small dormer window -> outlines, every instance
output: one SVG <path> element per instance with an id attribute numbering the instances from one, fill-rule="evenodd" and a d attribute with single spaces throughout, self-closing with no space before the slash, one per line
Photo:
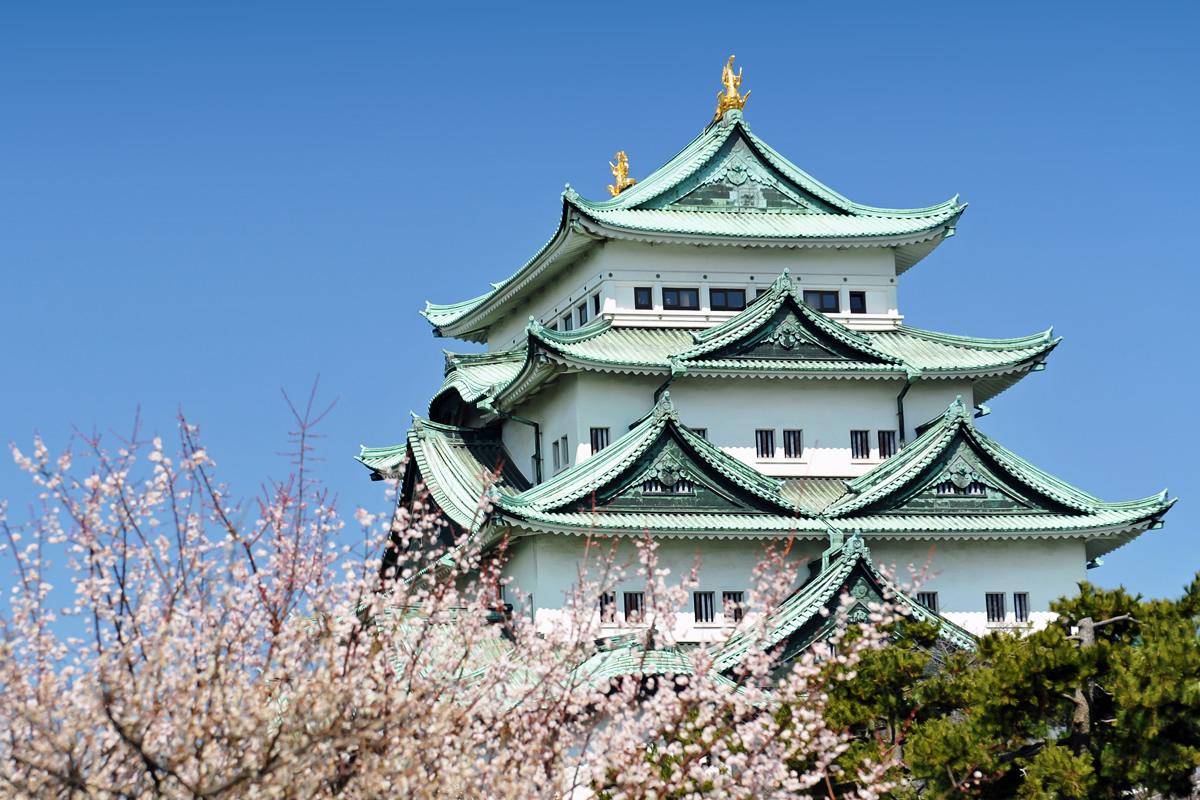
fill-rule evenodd
<path id="1" fill-rule="evenodd" d="M 663 288 L 663 308 L 670 310 L 699 310 L 699 290 L 695 288 Z"/>
<path id="2" fill-rule="evenodd" d="M 805 303 L 815 310 L 824 313 L 838 313 L 840 309 L 839 293 L 835 291 L 813 290 L 806 290 L 803 294 L 803 298 Z"/>

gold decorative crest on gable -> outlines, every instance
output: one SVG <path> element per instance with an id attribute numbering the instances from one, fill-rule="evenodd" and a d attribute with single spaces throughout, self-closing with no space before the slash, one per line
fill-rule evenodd
<path id="1" fill-rule="evenodd" d="M 620 192 L 637 183 L 635 179 L 629 178 L 629 173 L 628 160 L 624 151 L 620 151 L 615 154 L 617 164 L 609 163 L 612 169 L 612 173 L 616 181 L 615 185 L 609 185 L 607 188 L 611 196 L 616 197 Z"/>
<path id="2" fill-rule="evenodd" d="M 722 73 L 722 82 L 726 89 L 718 93 L 718 104 L 716 110 L 716 118 L 720 118 L 725 112 L 731 109 L 743 109 L 750 93 L 748 90 L 743 96 L 738 91 L 741 81 L 741 68 L 735 76 L 732 67 L 735 56 L 731 55 Z"/>

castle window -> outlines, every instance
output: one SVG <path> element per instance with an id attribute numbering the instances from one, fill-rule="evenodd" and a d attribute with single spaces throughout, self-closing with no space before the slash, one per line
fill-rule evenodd
<path id="1" fill-rule="evenodd" d="M 1014 611 L 1016 623 L 1025 623 L 1029 621 L 1029 599 L 1027 593 L 1014 593 Z"/>
<path id="2" fill-rule="evenodd" d="M 767 459 L 774 458 L 775 453 L 774 436 L 774 430 L 770 429 L 761 429 L 756 431 L 756 441 L 757 457 L 761 459 Z"/>
<path id="3" fill-rule="evenodd" d="M 593 316 L 599 317 L 601 309 L 601 295 L 598 293 L 592 296 L 592 308 Z"/>
<path id="4" fill-rule="evenodd" d="M 850 432 L 851 444 L 851 454 L 853 459 L 861 460 L 870 458 L 870 444 L 869 431 L 865 430 L 853 430 Z"/>
<path id="5" fill-rule="evenodd" d="M 560 444 L 557 440 L 552 443 L 552 458 L 553 468 L 555 472 L 561 470 L 562 460 L 560 449 Z"/>
<path id="6" fill-rule="evenodd" d="M 852 314 L 866 314 L 866 293 L 859 291 L 851 291 L 849 294 L 849 309 Z"/>
<path id="7" fill-rule="evenodd" d="M 560 440 L 561 447 L 562 467 L 563 469 L 570 467 L 571 463 L 571 459 L 568 444 L 568 438 L 565 434 Z"/>
<path id="8" fill-rule="evenodd" d="M 805 303 L 815 310 L 824 313 L 836 313 L 840 310 L 839 295 L 838 291 L 814 291 L 806 290 L 803 294 L 803 298 Z"/>
<path id="9" fill-rule="evenodd" d="M 663 288 L 663 308 L 671 310 L 699 310 L 699 290 L 694 288 Z"/>
<path id="10" fill-rule="evenodd" d="M 742 619 L 744 603 L 744 593 L 741 591 L 727 591 L 723 593 L 723 611 L 726 621 L 738 622 Z"/>
<path id="11" fill-rule="evenodd" d="M 714 311 L 736 311 L 743 310 L 746 306 L 746 295 L 743 289 L 710 289 L 710 308 Z"/>
<path id="12" fill-rule="evenodd" d="M 710 591 L 698 591 L 693 593 L 695 620 L 696 623 L 711 623 L 715 621 L 714 602 L 714 593 Z"/>
<path id="13" fill-rule="evenodd" d="M 569 313 L 562 317 L 562 331 L 567 332 L 573 330 L 573 316 Z"/>
<path id="14" fill-rule="evenodd" d="M 682 478 L 678 480 L 673 484 L 665 484 L 660 480 L 656 478 L 643 482 L 643 493 L 665 495 L 673 494 L 677 495 L 684 494 L 689 495 L 694 493 L 694 484 L 690 481 Z"/>
<path id="15" fill-rule="evenodd" d="M 653 297 L 651 287 L 637 287 L 634 289 L 635 301 L 635 308 L 638 309 L 648 310 L 653 308 Z"/>
<path id="16" fill-rule="evenodd" d="M 602 623 L 611 623 L 615 622 L 616 606 L 616 596 L 615 592 L 602 592 L 599 597 L 599 606 L 600 618 Z"/>
<path id="17" fill-rule="evenodd" d="M 1005 593 L 986 593 L 985 598 L 985 602 L 987 622 L 992 624 L 1003 623 L 1005 620 L 1006 612 Z"/>
<path id="18" fill-rule="evenodd" d="M 939 613 L 938 592 L 917 592 L 917 601 L 935 613 Z"/>
<path id="19" fill-rule="evenodd" d="M 589 317 L 588 303 L 586 301 L 578 306 L 576 310 L 578 319 L 578 323 L 580 327 L 584 326 L 588 321 Z"/>
<path id="20" fill-rule="evenodd" d="M 793 430 L 783 430 L 783 437 L 784 457 L 791 459 L 798 459 L 802 457 L 803 450 L 802 439 L 803 430 L 795 429 Z"/>
<path id="21" fill-rule="evenodd" d="M 644 615 L 644 592 L 624 592 L 624 609 L 625 619 L 627 623 L 640 622 Z"/>
<path id="22" fill-rule="evenodd" d="M 708 440 L 708 432 L 707 428 L 690 428 L 691 432 L 702 439 Z"/>
<path id="23" fill-rule="evenodd" d="M 896 431 L 888 431 L 880 430 L 878 434 L 879 458 L 886 459 L 896 454 Z"/>
<path id="24" fill-rule="evenodd" d="M 609 435 L 610 429 L 606 427 L 604 428 L 591 428 L 590 432 L 591 438 L 591 451 L 594 455 L 609 445 Z"/>

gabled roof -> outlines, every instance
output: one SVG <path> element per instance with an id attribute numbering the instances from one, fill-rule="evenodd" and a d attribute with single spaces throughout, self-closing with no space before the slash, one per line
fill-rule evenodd
<path id="1" fill-rule="evenodd" d="M 870 612 L 868 605 L 887 597 L 902 599 L 914 620 L 940 625 L 940 637 L 954 647 L 973 651 L 977 641 L 971 634 L 905 594 L 892 579 L 878 570 L 872 562 L 869 547 L 857 534 L 843 540 L 840 532 L 835 534 L 830 549 L 823 555 L 823 568 L 779 606 L 767 613 L 765 632 L 747 631 L 734 635 L 714 653 L 714 670 L 725 672 L 735 667 L 753 649 L 780 648 L 779 661 L 786 666 L 817 642 L 827 639 L 839 622 L 837 613 L 843 594 L 848 594 L 855 600 L 846 610 L 848 622 L 854 623 L 866 621 Z"/>
<path id="2" fill-rule="evenodd" d="M 563 196 L 563 212 L 555 236 L 522 268 L 481 296 L 455 304 L 429 304 L 423 313 L 439 334 L 479 341 L 502 312 L 498 308 L 517 293 L 548 281 L 547 269 L 552 263 L 567 264 L 602 239 L 622 238 L 646 241 L 780 247 L 824 247 L 887 246 L 895 248 L 897 275 L 915 264 L 949 235 L 966 207 L 955 198 L 929 208 L 888 210 L 854 203 L 810 177 L 751 133 L 739 110 L 731 110 L 654 173 L 607 201 L 590 202 L 569 187 Z"/>

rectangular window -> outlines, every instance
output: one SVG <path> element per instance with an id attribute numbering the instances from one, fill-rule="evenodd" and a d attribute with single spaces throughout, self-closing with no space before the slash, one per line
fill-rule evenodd
<path id="1" fill-rule="evenodd" d="M 616 606 L 616 596 L 615 592 L 602 592 L 599 597 L 599 609 L 601 622 L 609 624 L 615 622 Z"/>
<path id="2" fill-rule="evenodd" d="M 714 600 L 714 593 L 710 591 L 698 591 L 693 593 L 695 620 L 696 623 L 711 623 L 715 621 Z"/>
<path id="3" fill-rule="evenodd" d="M 775 453 L 774 436 L 774 430 L 768 429 L 756 430 L 756 437 L 757 457 L 761 459 L 767 459 L 774 458 Z"/>
<path id="4" fill-rule="evenodd" d="M 768 290 L 763 288 L 759 288 L 755 290 L 755 297 L 756 299 L 767 293 Z"/>
<path id="5" fill-rule="evenodd" d="M 557 331 L 558 329 L 558 323 L 559 322 L 555 321 L 548 326 L 549 330 L 553 331 Z"/>
<path id="6" fill-rule="evenodd" d="M 568 437 L 564 435 L 559 441 L 561 448 L 562 468 L 568 468 L 571 464 L 571 458 L 568 446 Z"/>
<path id="7" fill-rule="evenodd" d="M 707 428 L 690 428 L 691 432 L 702 439 L 708 440 L 708 433 Z"/>
<path id="8" fill-rule="evenodd" d="M 919 592 L 917 595 L 917 601 L 935 613 L 939 613 L 938 596 L 938 592 Z"/>
<path id="9" fill-rule="evenodd" d="M 625 619 L 627 623 L 640 622 L 644 614 L 644 592 L 624 592 L 624 609 Z"/>
<path id="10" fill-rule="evenodd" d="M 879 430 L 878 437 L 879 459 L 887 459 L 896 454 L 896 431 L 889 431 Z"/>
<path id="11" fill-rule="evenodd" d="M 593 316 L 599 317 L 601 309 L 601 295 L 598 293 L 592 296 L 592 308 Z"/>
<path id="12" fill-rule="evenodd" d="M 573 319 L 572 315 L 568 313 L 568 314 L 562 317 L 562 331 L 567 332 L 572 331 L 574 327 L 573 323 Z"/>
<path id="13" fill-rule="evenodd" d="M 560 449 L 560 444 L 557 440 L 552 443 L 552 458 L 553 468 L 555 472 L 560 471 L 562 463 Z"/>
<path id="14" fill-rule="evenodd" d="M 1016 623 L 1025 623 L 1029 621 L 1029 601 L 1027 593 L 1014 593 L 1014 611 Z"/>
<path id="15" fill-rule="evenodd" d="M 587 322 L 589 318 L 588 302 L 584 302 L 578 306 L 576 310 L 579 327 L 583 327 Z"/>
<path id="16" fill-rule="evenodd" d="M 653 296 L 651 287 L 637 287 L 634 289 L 635 301 L 635 309 L 653 309 Z"/>
<path id="17" fill-rule="evenodd" d="M 1005 620 L 1006 612 L 1005 593 L 986 593 L 985 598 L 987 623 L 1003 623 Z"/>
<path id="18" fill-rule="evenodd" d="M 849 296 L 850 313 L 855 314 L 866 314 L 866 305 L 865 292 L 857 291 L 850 291 Z"/>
<path id="19" fill-rule="evenodd" d="M 839 299 L 839 292 L 819 290 L 813 291 L 807 290 L 803 292 L 804 302 L 812 308 L 823 313 L 836 313 L 840 310 Z"/>
<path id="20" fill-rule="evenodd" d="M 590 432 L 591 436 L 591 454 L 595 454 L 609 445 L 609 428 L 597 428 L 593 427 Z"/>
<path id="21" fill-rule="evenodd" d="M 870 448 L 869 431 L 865 430 L 854 430 L 850 431 L 852 458 L 861 460 L 870 458 Z"/>
<path id="22" fill-rule="evenodd" d="M 710 308 L 714 311 L 737 311 L 746 308 L 746 295 L 744 289 L 710 289 Z"/>
<path id="23" fill-rule="evenodd" d="M 741 591 L 727 591 L 723 593 L 723 611 L 726 622 L 737 622 L 742 619 L 744 603 L 744 593 Z"/>
<path id="24" fill-rule="evenodd" d="M 783 437 L 784 457 L 791 459 L 798 459 L 802 457 L 803 448 L 802 437 L 802 430 L 796 429 L 792 430 L 783 430 Z"/>
<path id="25" fill-rule="evenodd" d="M 694 288 L 663 288 L 663 309 L 678 310 L 699 310 L 699 290 Z"/>

